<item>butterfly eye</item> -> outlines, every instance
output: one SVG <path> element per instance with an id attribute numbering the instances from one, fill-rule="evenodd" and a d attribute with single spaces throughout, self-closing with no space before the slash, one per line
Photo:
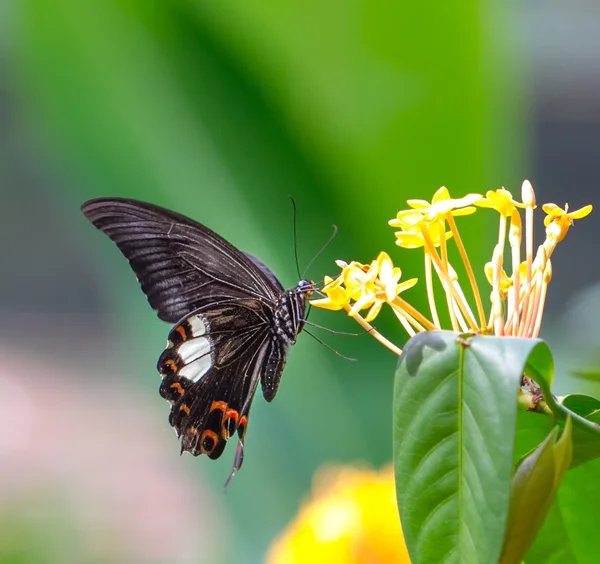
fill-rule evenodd
<path id="1" fill-rule="evenodd" d="M 297 286 L 297 290 L 301 293 L 305 294 L 309 297 L 314 291 L 314 282 L 311 280 L 304 280 L 304 279 L 299 282 Z"/>

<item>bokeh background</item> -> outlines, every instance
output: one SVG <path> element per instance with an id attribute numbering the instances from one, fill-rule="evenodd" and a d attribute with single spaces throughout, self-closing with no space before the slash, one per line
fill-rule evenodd
<path id="1" fill-rule="evenodd" d="M 540 201 L 598 206 L 600 127 L 600 4 L 582 1 L 534 0 L 526 3 L 446 1 L 435 6 L 413 2 L 277 2 L 270 0 L 239 2 L 124 0 L 1 0 L 0 5 L 0 555 L 0 563 L 260 563 L 267 548 L 308 495 L 314 470 L 325 464 L 362 462 L 379 468 L 391 458 L 391 389 L 395 357 L 369 338 L 318 333 L 332 348 L 359 361 L 346 361 L 304 335 L 291 353 L 277 400 L 268 405 L 258 395 L 248 430 L 245 466 L 225 493 L 223 484 L 231 466 L 232 446 L 217 462 L 183 456 L 167 420 L 168 406 L 159 396 L 155 364 L 169 328 L 155 317 L 119 251 L 84 219 L 78 208 L 87 198 L 112 195 L 144 199 L 190 215 L 269 264 L 288 288 L 296 283 L 290 194 L 298 204 L 298 251 L 302 270 L 337 225 L 340 233 L 307 273 L 315 280 L 335 271 L 334 258 L 367 262 L 385 248 L 410 276 L 420 276 L 421 255 L 397 252 L 387 220 L 411 197 L 428 197 L 443 184 L 456 196 L 505 186 L 517 195 L 522 178 L 530 178 Z M 544 333 L 556 351 L 558 392 L 590 389 L 590 382 L 568 378 L 571 370 L 599 365 L 597 212 L 576 227 L 556 252 Z M 461 223 L 474 264 L 482 265 L 490 255 L 497 228 L 489 213 Z M 310 319 L 337 331 L 357 331 L 343 315 L 315 311 Z M 377 326 L 401 345 L 405 338 L 385 315 Z M 412 290 L 411 302 L 422 306 L 424 295 Z"/>

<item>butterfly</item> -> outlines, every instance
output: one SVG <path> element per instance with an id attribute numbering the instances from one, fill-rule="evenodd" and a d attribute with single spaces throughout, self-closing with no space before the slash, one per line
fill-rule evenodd
<path id="1" fill-rule="evenodd" d="M 265 401 L 272 402 L 277 392 L 289 347 L 294 344 L 306 321 L 307 300 L 314 289 L 313 281 L 303 280 L 287 292 L 275 275 L 258 259 L 239 250 L 207 227 L 182 215 L 151 204 L 129 199 L 99 198 L 84 203 L 81 208 L 84 215 L 113 241 L 128 260 L 150 304 L 161 320 L 174 324 L 157 365 L 161 378 L 160 393 L 171 405 L 169 420 L 181 442 L 181 452 L 187 451 L 196 456 L 204 454 L 213 459 L 221 457 L 228 439 L 237 433 L 238 441 L 230 480 L 243 463 L 244 441 L 251 404 L 260 380 Z"/>

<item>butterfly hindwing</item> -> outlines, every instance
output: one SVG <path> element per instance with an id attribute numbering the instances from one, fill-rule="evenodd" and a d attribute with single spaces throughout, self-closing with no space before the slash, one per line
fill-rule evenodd
<path id="1" fill-rule="evenodd" d="M 172 404 L 170 422 L 182 440 L 182 449 L 196 455 L 207 454 L 214 459 L 220 456 L 226 440 L 237 431 L 243 441 L 250 404 L 260 380 L 265 398 L 270 401 L 275 395 L 284 365 L 286 348 L 269 329 L 273 326 L 272 311 L 258 300 L 245 299 L 218 303 L 198 310 L 171 330 L 167 345 L 158 362 L 158 369 L 163 379 L 159 392 Z"/>

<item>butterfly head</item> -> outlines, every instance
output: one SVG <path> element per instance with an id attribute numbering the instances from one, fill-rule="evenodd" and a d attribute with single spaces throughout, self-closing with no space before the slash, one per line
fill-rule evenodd
<path id="1" fill-rule="evenodd" d="M 301 279 L 295 289 L 298 294 L 302 294 L 307 299 L 315 290 L 315 284 L 313 280 Z"/>

